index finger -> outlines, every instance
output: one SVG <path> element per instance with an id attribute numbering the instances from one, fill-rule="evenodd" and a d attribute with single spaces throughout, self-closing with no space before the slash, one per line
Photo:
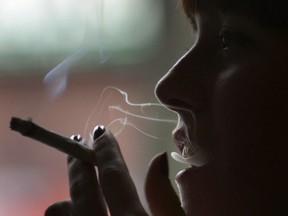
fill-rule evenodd
<path id="1" fill-rule="evenodd" d="M 107 216 L 107 209 L 103 195 L 101 189 L 99 185 L 94 166 L 90 164 L 84 162 L 78 159 L 68 156 L 68 171 L 69 175 L 70 195 L 72 201 L 73 209 L 77 215 L 93 216 L 97 215 L 98 216 Z"/>
<path id="2" fill-rule="evenodd" d="M 72 205 L 73 209 L 77 215 L 93 216 L 97 215 L 98 216 L 107 216 L 107 209 L 103 195 L 101 189 L 99 185 L 98 180 L 94 166 L 81 160 L 75 158 L 71 156 L 67 157 L 69 180 L 70 192 L 70 196 L 72 201 Z M 79 136 L 72 136 L 71 139 L 77 140 Z M 85 145 L 84 142 L 80 144 Z"/>

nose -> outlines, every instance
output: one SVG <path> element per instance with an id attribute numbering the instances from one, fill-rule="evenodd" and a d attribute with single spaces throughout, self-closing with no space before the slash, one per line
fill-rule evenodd
<path id="1" fill-rule="evenodd" d="M 190 108 L 195 110 L 203 108 L 208 100 L 208 87 L 210 78 L 209 77 L 209 68 L 208 64 L 209 60 L 205 54 L 197 46 L 193 46 L 187 53 L 181 57 L 175 65 L 170 69 L 166 75 L 160 79 L 155 88 L 155 94 L 158 100 L 165 106 L 171 109 L 176 111 L 180 108 Z"/>

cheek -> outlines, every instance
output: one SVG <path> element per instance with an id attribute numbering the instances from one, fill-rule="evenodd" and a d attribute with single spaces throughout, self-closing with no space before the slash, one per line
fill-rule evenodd
<path id="1" fill-rule="evenodd" d="M 256 124 L 256 119 L 260 119 L 255 115 L 261 115 L 258 111 L 263 112 L 263 103 L 267 101 L 261 95 L 262 90 L 259 87 L 259 81 L 254 79 L 256 78 L 249 76 L 245 76 L 237 69 L 232 69 L 225 73 L 225 77 L 221 77 L 217 83 L 215 87 L 214 103 L 215 109 L 215 121 L 220 130 L 221 134 L 223 133 L 233 137 L 238 136 L 242 137 L 244 131 L 249 132 L 253 128 L 252 124 Z M 250 128 L 248 131 L 248 127 Z"/>
<path id="2" fill-rule="evenodd" d="M 251 66 L 231 69 L 225 78 L 215 84 L 214 107 L 215 129 L 217 133 L 219 141 L 219 157 L 223 173 L 223 178 L 229 189 L 238 196 L 232 198 L 243 200 L 247 199 L 247 195 L 254 200 L 261 200 L 263 197 L 263 203 L 271 201 L 270 196 L 280 196 L 280 194 L 288 191 L 287 185 L 288 177 L 287 161 L 288 155 L 288 141 L 287 137 L 288 131 L 288 116 L 287 112 L 288 108 L 288 104 L 287 75 L 286 70 L 281 70 L 277 67 L 274 68 L 268 65 L 259 68 Z M 270 194 L 267 199 L 267 194 Z"/>
<path id="3" fill-rule="evenodd" d="M 269 66 L 255 67 L 250 65 L 247 67 L 236 67 L 225 73 L 225 75 L 219 79 L 215 87 L 214 104 L 214 110 L 215 124 L 217 132 L 223 142 L 222 148 L 226 155 L 231 153 L 245 157 L 249 151 L 255 158 L 256 152 L 267 151 L 271 151 L 270 148 L 274 148 L 277 142 L 282 142 L 288 132 L 285 125 L 287 125 L 287 104 L 288 100 L 287 87 L 287 74 L 283 71 L 278 71 Z"/>

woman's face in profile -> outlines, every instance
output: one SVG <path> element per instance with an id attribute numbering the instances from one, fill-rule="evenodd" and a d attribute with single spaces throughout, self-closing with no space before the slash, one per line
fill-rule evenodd
<path id="1" fill-rule="evenodd" d="M 192 167 L 178 174 L 177 179 L 183 204 L 187 215 L 274 215 L 276 211 L 282 211 L 281 207 L 285 201 L 285 195 L 288 191 L 288 171 L 286 163 L 288 156 L 288 143 L 286 137 L 288 133 L 288 61 L 287 57 L 288 43 L 287 31 L 281 33 L 256 22 L 251 18 L 231 13 L 223 14 L 216 10 L 212 0 L 199 1 L 199 11 L 191 20 L 197 38 L 191 49 L 184 55 L 158 83 L 156 87 L 156 93 L 159 100 L 168 107 L 179 114 L 179 123 L 172 135 L 184 158 L 188 158 L 200 149 L 209 159 L 209 163 L 198 168 Z"/>

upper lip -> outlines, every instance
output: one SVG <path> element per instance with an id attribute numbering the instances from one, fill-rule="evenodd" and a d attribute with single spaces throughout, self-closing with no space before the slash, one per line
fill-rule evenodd
<path id="1" fill-rule="evenodd" d="M 178 124 L 172 133 L 175 144 L 182 150 L 184 146 L 184 143 L 189 143 L 194 142 L 195 137 L 193 137 L 194 135 L 194 131 L 196 126 L 195 123 L 196 123 L 195 114 L 200 112 L 196 110 L 196 108 L 189 104 L 181 100 L 175 99 L 173 99 L 169 101 L 169 105 L 166 105 L 167 108 L 177 113 L 178 115 Z"/>

